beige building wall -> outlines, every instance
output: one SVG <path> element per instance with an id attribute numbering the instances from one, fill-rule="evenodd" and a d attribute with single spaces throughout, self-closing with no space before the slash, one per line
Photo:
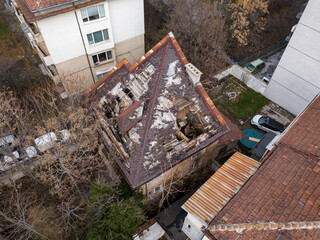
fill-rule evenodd
<path id="1" fill-rule="evenodd" d="M 121 61 L 125 57 L 129 62 L 131 64 L 135 63 L 137 60 L 145 54 L 144 34 L 138 36 L 122 42 L 118 43 L 115 44 L 115 48 L 116 58 L 117 62 Z"/>
<path id="2" fill-rule="evenodd" d="M 83 55 L 55 65 L 59 75 L 59 80 L 57 79 L 55 80 L 57 84 L 60 80 L 68 94 L 73 94 L 79 92 L 85 91 L 87 89 L 97 81 L 96 73 L 103 72 L 109 70 L 125 57 L 132 64 L 145 54 L 144 47 L 144 34 L 122 42 L 115 45 L 115 49 L 113 49 L 113 53 L 114 59 L 112 60 L 97 64 L 93 64 L 92 55 L 88 55 L 90 66 L 86 55 Z M 93 73 L 93 77 L 91 73 L 90 65 Z"/>

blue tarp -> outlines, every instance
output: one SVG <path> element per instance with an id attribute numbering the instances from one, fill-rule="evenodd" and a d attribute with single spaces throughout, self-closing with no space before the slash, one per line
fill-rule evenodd
<path id="1" fill-rule="evenodd" d="M 249 140 L 249 136 L 250 137 L 262 140 L 261 139 L 263 138 L 263 135 L 257 131 L 252 129 L 246 129 L 242 131 L 246 136 L 246 137 L 240 140 L 240 143 L 244 145 L 246 148 L 251 149 L 257 145 L 258 143 L 259 142 Z"/>

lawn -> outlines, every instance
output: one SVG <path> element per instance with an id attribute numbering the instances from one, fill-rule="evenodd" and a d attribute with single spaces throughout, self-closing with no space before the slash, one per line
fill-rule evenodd
<path id="1" fill-rule="evenodd" d="M 0 39 L 3 39 L 10 36 L 11 34 L 10 30 L 8 28 L 1 18 L 0 19 Z"/>
<path id="2" fill-rule="evenodd" d="M 265 105 L 270 101 L 268 100 L 260 94 L 256 92 L 251 89 L 247 89 L 241 93 L 237 98 L 238 99 L 228 101 L 222 104 L 223 108 L 237 119 L 242 119 L 244 120 L 249 118 L 255 114 Z"/>

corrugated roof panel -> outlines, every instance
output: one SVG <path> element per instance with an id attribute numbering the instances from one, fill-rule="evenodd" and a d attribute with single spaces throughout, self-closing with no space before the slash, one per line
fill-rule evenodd
<path id="1" fill-rule="evenodd" d="M 260 165 L 260 163 L 238 152 L 232 155 L 225 164 L 209 179 L 199 189 L 196 193 L 183 204 L 182 208 L 195 217 L 200 220 L 203 224 L 207 225 L 206 222 L 210 222 L 228 202 L 239 190 L 242 186 L 254 173 Z"/>

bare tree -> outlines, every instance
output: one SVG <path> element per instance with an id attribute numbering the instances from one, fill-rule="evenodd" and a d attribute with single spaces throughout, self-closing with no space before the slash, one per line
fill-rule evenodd
<path id="1" fill-rule="evenodd" d="M 166 27 L 173 32 L 183 50 L 190 62 L 197 66 L 207 77 L 219 69 L 225 66 L 227 61 L 227 57 L 224 51 L 226 40 L 225 10 L 222 8 L 223 4 L 223 1 L 200 0 L 194 1 L 177 0 L 172 2 L 172 9 L 169 15 L 169 20 Z"/>
<path id="2" fill-rule="evenodd" d="M 263 0 L 253 0 L 249 1 L 245 1 L 242 3 L 228 3 L 228 9 L 230 16 L 230 29 L 232 37 L 235 38 L 239 46 L 251 45 L 258 42 L 260 33 L 265 30 L 266 20 L 266 16 L 268 13 L 268 2 Z"/>
<path id="3" fill-rule="evenodd" d="M 49 205 L 44 209 L 55 209 L 54 214 L 50 214 L 54 219 L 40 219 L 46 222 L 53 222 L 65 235 L 74 234 L 85 222 L 91 187 L 91 182 L 109 181 L 108 172 L 104 163 L 98 152 L 99 143 L 97 125 L 85 103 L 85 99 L 80 96 L 72 96 L 64 101 L 52 86 L 48 84 L 47 88 L 38 89 L 29 94 L 23 105 L 10 91 L 1 91 L 0 96 L 1 137 L 14 134 L 22 147 L 35 145 L 34 139 L 48 133 L 53 132 L 57 138 L 50 143 L 50 149 L 42 152 L 38 149 L 38 155 L 33 159 L 19 164 L 12 154 L 13 148 L 7 144 L 7 155 L 12 157 L 17 162 L 16 167 L 29 168 L 31 164 L 35 170 L 29 170 L 29 175 L 20 181 L 21 185 L 13 181 L 13 190 L 1 197 L 3 200 L 0 214 L 3 219 L 4 225 L 0 227 L 3 235 L 8 234 L 16 239 L 37 236 L 44 239 L 48 238 L 44 232 L 38 229 L 42 229 L 41 224 L 30 218 L 33 212 L 44 211 L 41 207 L 45 204 Z M 18 190 L 27 188 L 31 185 L 42 186 L 33 192 L 27 192 Z M 42 198 L 43 192 L 51 193 L 46 195 L 46 199 Z M 10 175 L 13 170 L 4 173 Z M 43 215 L 49 214 L 46 211 Z"/>
<path id="4" fill-rule="evenodd" d="M 44 237 L 41 233 L 36 230 L 36 225 L 43 223 L 45 214 L 41 215 L 37 214 L 38 218 L 31 218 L 31 208 L 33 208 L 32 212 L 33 211 L 38 211 L 41 206 L 37 201 L 37 197 L 31 194 L 29 194 L 21 189 L 22 185 L 12 182 L 11 187 L 1 194 L 6 194 L 5 198 L 1 197 L 0 210 L 0 233 L 2 233 L 10 239 L 28 239 L 36 237 Z"/>

